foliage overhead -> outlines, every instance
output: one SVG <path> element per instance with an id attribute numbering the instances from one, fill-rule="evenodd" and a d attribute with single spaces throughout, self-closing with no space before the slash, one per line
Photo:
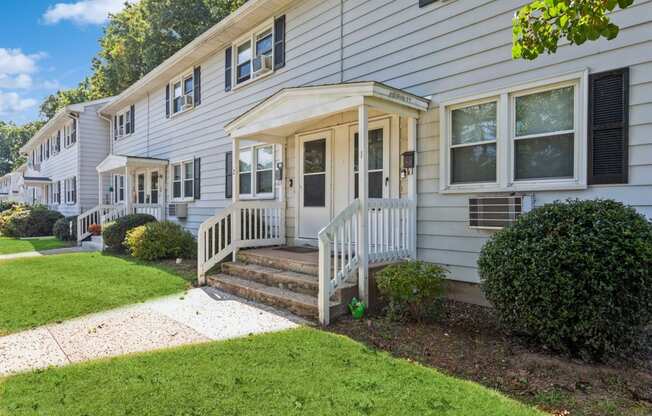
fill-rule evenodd
<path id="1" fill-rule="evenodd" d="M 602 37 L 611 40 L 618 36 L 619 28 L 616 24 L 612 23 L 608 13 L 612 12 L 617 6 L 624 9 L 632 5 L 635 0 L 536 0 L 518 10 L 513 21 L 513 41 L 512 54 L 514 59 L 522 58 L 529 60 L 535 59 L 544 52 L 555 53 L 560 39 L 564 38 L 574 45 L 580 45 L 588 40 L 595 41 Z"/>
<path id="2" fill-rule="evenodd" d="M 12 171 L 22 164 L 25 161 L 20 156 L 19 149 L 43 126 L 44 122 L 40 121 L 31 122 L 20 126 L 13 123 L 7 123 L 0 120 L 0 176 Z"/>

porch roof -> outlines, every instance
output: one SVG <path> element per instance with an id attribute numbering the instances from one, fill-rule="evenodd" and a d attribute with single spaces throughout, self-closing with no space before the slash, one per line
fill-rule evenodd
<path id="1" fill-rule="evenodd" d="M 158 167 L 167 166 L 169 162 L 165 159 L 152 158 L 148 157 L 140 157 L 121 155 L 109 155 L 96 167 L 97 173 L 107 173 L 121 168 L 132 167 L 137 168 Z"/>
<path id="2" fill-rule="evenodd" d="M 234 138 L 250 138 L 263 141 L 280 140 L 296 132 L 306 125 L 339 113 L 354 110 L 363 104 L 381 113 L 398 114 L 419 119 L 420 112 L 428 110 L 429 100 L 401 90 L 376 82 L 371 81 L 289 88 L 281 90 L 226 125 L 225 130 Z"/>
<path id="3" fill-rule="evenodd" d="M 38 186 L 50 184 L 53 183 L 51 179 L 47 177 L 32 177 L 27 176 L 23 177 L 23 184 L 26 186 Z"/>

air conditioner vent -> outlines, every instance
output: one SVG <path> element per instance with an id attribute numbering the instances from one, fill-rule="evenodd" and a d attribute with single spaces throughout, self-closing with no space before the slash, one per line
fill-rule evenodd
<path id="1" fill-rule="evenodd" d="M 533 205 L 533 197 L 528 195 L 523 195 L 519 196 L 498 196 L 476 197 L 469 199 L 469 225 L 471 228 L 494 229 L 501 229 L 514 223 L 519 216 L 531 210 Z"/>
<path id="2" fill-rule="evenodd" d="M 176 217 L 178 219 L 186 219 L 188 215 L 188 204 L 186 203 L 175 203 L 173 204 L 169 204 L 168 209 L 168 215 L 172 217 Z"/>

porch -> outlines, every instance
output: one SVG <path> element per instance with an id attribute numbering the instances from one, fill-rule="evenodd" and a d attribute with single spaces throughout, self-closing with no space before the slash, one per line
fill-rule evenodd
<path id="1" fill-rule="evenodd" d="M 414 161 L 418 116 L 428 108 L 428 100 L 375 82 L 360 82 L 346 84 L 305 87 L 282 90 L 226 126 L 227 131 L 233 139 L 232 156 L 232 204 L 219 214 L 203 223 L 198 233 L 199 247 L 198 264 L 199 282 L 204 284 L 208 271 L 224 260 L 242 261 L 237 252 L 244 248 L 277 246 L 304 247 L 311 252 L 311 260 L 316 263 L 316 298 L 319 321 L 323 324 L 329 323 L 333 302 L 337 302 L 343 288 L 355 285 L 357 296 L 369 304 L 369 266 L 416 258 L 416 171 Z M 218 287 L 228 286 L 227 277 L 218 275 Z M 244 286 L 239 275 L 230 280 Z M 257 198 L 256 191 L 263 191 L 263 198 Z M 216 283 L 213 275 L 208 283 Z M 229 262 L 225 269 L 233 268 Z"/>
<path id="2" fill-rule="evenodd" d="M 110 155 L 97 166 L 99 185 L 98 193 L 99 197 L 97 206 L 81 214 L 78 218 L 78 243 L 90 236 L 89 226 L 93 224 L 103 225 L 116 219 L 129 214 L 150 214 L 158 220 L 166 219 L 165 203 L 166 199 L 166 182 L 168 161 L 163 159 L 117 155 Z"/>

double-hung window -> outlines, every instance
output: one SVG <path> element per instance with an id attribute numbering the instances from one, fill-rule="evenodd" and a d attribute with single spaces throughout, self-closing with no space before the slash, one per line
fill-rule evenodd
<path id="1" fill-rule="evenodd" d="M 121 203 L 125 201 L 125 175 L 113 175 L 113 202 L 117 204 L 117 203 Z"/>
<path id="2" fill-rule="evenodd" d="M 72 177 L 65 179 L 64 183 L 65 193 L 65 203 L 71 205 L 76 204 L 76 177 Z"/>
<path id="3" fill-rule="evenodd" d="M 273 196 L 274 188 L 274 149 L 273 145 L 262 145 L 241 149 L 239 169 L 240 173 L 240 195 L 252 197 L 269 197 Z"/>
<path id="4" fill-rule="evenodd" d="M 236 86 L 243 84 L 251 80 L 272 72 L 274 65 L 274 37 L 273 22 L 269 22 L 257 30 L 240 39 L 233 45 L 234 57 L 234 80 Z"/>
<path id="5" fill-rule="evenodd" d="M 185 161 L 174 164 L 171 167 L 172 172 L 171 176 L 172 182 L 172 198 L 175 200 L 190 200 L 194 199 L 194 172 L 195 168 L 193 159 L 188 161 Z"/>
<path id="6" fill-rule="evenodd" d="M 586 139 L 585 135 L 586 105 L 583 92 L 585 85 L 586 74 L 582 73 L 532 85 L 498 91 L 470 101 L 459 100 L 440 106 L 442 146 L 440 165 L 440 188 L 442 192 L 500 192 L 557 189 L 581 189 L 586 187 Z"/>
<path id="7" fill-rule="evenodd" d="M 236 67 L 236 83 L 239 84 L 243 83 L 251 79 L 251 65 L 252 57 L 251 44 L 251 40 L 247 40 L 247 41 L 237 46 Z"/>

